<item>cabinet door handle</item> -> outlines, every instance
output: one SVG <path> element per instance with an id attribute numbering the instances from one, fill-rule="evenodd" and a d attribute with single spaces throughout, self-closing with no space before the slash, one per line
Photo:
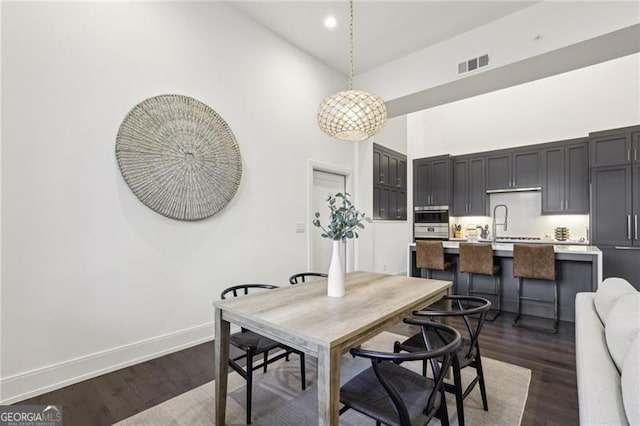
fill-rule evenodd
<path id="1" fill-rule="evenodd" d="M 617 250 L 640 250 L 640 247 L 636 247 L 622 246 L 615 246 L 614 248 Z"/>
<path id="2" fill-rule="evenodd" d="M 627 239 L 631 240 L 632 239 L 631 234 L 631 215 L 627 215 Z"/>
<path id="3" fill-rule="evenodd" d="M 400 187 L 401 187 L 401 178 L 397 178 L 397 185 L 395 186 Z"/>
<path id="4" fill-rule="evenodd" d="M 563 200 L 561 200 L 560 210 L 562 211 L 563 209 Z"/>
<path id="5" fill-rule="evenodd" d="M 634 219 L 635 225 L 634 230 L 635 228 L 635 239 L 638 240 L 638 215 L 634 215 Z"/>
<path id="6" fill-rule="evenodd" d="M 627 161 L 630 161 L 630 150 L 627 150 Z"/>
<path id="7" fill-rule="evenodd" d="M 384 178 L 384 174 L 380 174 L 379 177 L 380 175 L 380 179 L 379 184 L 385 184 Z"/>
<path id="8" fill-rule="evenodd" d="M 634 149 L 634 161 L 637 161 L 637 149 Z"/>

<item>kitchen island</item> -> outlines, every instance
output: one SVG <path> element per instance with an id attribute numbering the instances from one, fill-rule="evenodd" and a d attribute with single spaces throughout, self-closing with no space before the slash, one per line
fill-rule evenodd
<path id="1" fill-rule="evenodd" d="M 596 291 L 599 284 L 602 280 L 602 251 L 595 246 L 581 245 L 554 245 L 556 256 L 556 264 L 559 299 L 559 315 L 561 320 L 573 322 L 575 317 L 575 295 L 579 292 L 589 292 Z M 517 279 L 513 275 L 513 243 L 498 243 L 493 245 L 495 263 L 501 266 L 500 275 L 502 286 L 502 311 L 511 312 L 516 312 L 516 301 L 517 297 L 516 286 Z M 443 241 L 445 255 L 447 259 L 456 263 L 455 267 L 457 294 L 467 294 L 467 273 L 460 273 L 458 259 L 459 241 Z M 553 299 L 553 287 L 546 281 L 526 280 L 524 287 L 524 294 L 549 300 Z M 525 302 L 522 309 L 523 314 L 548 318 L 552 318 L 553 314 L 551 307 Z M 419 271 L 415 265 L 415 243 L 411 243 L 408 248 L 409 252 L 407 272 L 409 276 L 417 277 L 426 276 L 426 271 Z M 493 288 L 493 278 L 481 275 L 474 275 L 474 290 L 489 291 Z M 445 271 L 432 271 L 432 279 L 451 280 L 451 272 Z"/>

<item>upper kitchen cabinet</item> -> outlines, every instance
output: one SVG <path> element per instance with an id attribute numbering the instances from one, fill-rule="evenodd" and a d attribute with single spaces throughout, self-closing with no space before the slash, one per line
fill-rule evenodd
<path id="1" fill-rule="evenodd" d="M 406 199 L 407 183 L 406 155 L 402 154 L 387 148 L 380 145 L 373 144 L 373 218 L 380 220 L 407 220 L 407 203 Z"/>
<path id="2" fill-rule="evenodd" d="M 448 155 L 443 156 L 415 159 L 413 161 L 413 170 L 414 206 L 418 207 L 431 206 L 450 206 L 452 197 L 451 193 L 452 187 L 452 172 L 451 157 Z"/>
<path id="3" fill-rule="evenodd" d="M 487 178 L 487 190 L 514 190 L 528 188 L 536 188 L 540 186 L 540 151 L 537 149 L 520 149 L 497 151 L 488 154 L 486 158 Z"/>
<path id="4" fill-rule="evenodd" d="M 590 133 L 589 137 L 590 141 L 590 167 L 596 167 L 629 164 L 640 161 L 640 126 L 629 127 L 605 131 Z"/>
<path id="5" fill-rule="evenodd" d="M 482 156 L 467 156 L 455 157 L 453 160 L 453 205 L 452 214 L 455 216 L 484 216 L 488 215 L 488 207 L 486 189 L 485 158 Z"/>
<path id="6" fill-rule="evenodd" d="M 542 151 L 542 214 L 589 214 L 589 145 L 587 137 L 559 142 L 547 146 Z"/>

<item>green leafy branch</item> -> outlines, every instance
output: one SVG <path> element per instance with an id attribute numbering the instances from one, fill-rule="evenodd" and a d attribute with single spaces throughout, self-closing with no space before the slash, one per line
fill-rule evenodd
<path id="1" fill-rule="evenodd" d="M 350 194 L 337 192 L 335 195 L 329 195 L 327 200 L 330 211 L 329 219 L 329 223 L 325 228 L 319 221 L 320 213 L 316 211 L 313 225 L 321 229 L 323 232 L 320 236 L 334 240 L 344 240 L 359 237 L 358 230 L 364 229 L 363 221 L 372 222 L 363 212 L 359 212 L 350 200 Z"/>

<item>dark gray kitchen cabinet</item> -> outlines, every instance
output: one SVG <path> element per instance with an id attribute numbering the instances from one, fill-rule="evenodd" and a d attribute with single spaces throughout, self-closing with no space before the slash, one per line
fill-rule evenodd
<path id="1" fill-rule="evenodd" d="M 589 214 L 589 146 L 587 138 L 582 138 L 559 142 L 546 147 L 541 152 L 542 172 L 542 214 Z"/>
<path id="2" fill-rule="evenodd" d="M 536 187 L 540 186 L 540 151 L 527 149 L 514 149 L 495 152 L 488 154 L 486 158 L 487 180 L 487 190 L 504 190 Z"/>
<path id="3" fill-rule="evenodd" d="M 503 154 L 487 156 L 486 160 L 487 164 L 487 189 L 494 190 L 511 188 L 512 175 L 511 170 L 511 156 L 508 152 Z"/>
<path id="4" fill-rule="evenodd" d="M 636 161 L 640 161 L 640 148 L 639 144 L 640 126 L 629 127 L 599 132 L 590 133 L 589 137 L 590 141 L 590 167 L 596 167 L 627 164 Z"/>
<path id="5" fill-rule="evenodd" d="M 601 248 L 603 259 L 603 278 L 616 277 L 624 278 L 632 284 L 636 289 L 640 290 L 640 269 L 638 265 L 640 262 L 640 250 L 618 247 L 610 247 L 606 248 Z"/>
<path id="6" fill-rule="evenodd" d="M 620 165 L 622 166 L 608 166 L 593 168 L 591 170 L 592 199 L 591 212 L 591 240 L 594 245 L 614 246 L 619 245 L 632 245 L 631 219 L 633 207 L 631 166 Z"/>
<path id="7" fill-rule="evenodd" d="M 539 150 L 534 150 L 532 151 L 517 151 L 513 153 L 513 188 L 527 188 L 540 186 L 540 154 Z"/>
<path id="8" fill-rule="evenodd" d="M 447 155 L 443 156 L 415 159 L 413 160 L 413 170 L 414 206 L 450 206 L 452 202 L 452 172 L 451 157 Z"/>
<path id="9" fill-rule="evenodd" d="M 625 278 L 637 287 L 640 286 L 640 228 L 639 218 L 640 214 L 640 125 L 590 134 L 590 171 L 592 196 L 591 201 L 591 224 L 592 244 L 597 245 L 603 252 L 603 274 L 604 278 L 613 276 Z"/>
<path id="10" fill-rule="evenodd" d="M 373 149 L 373 218 L 381 220 L 407 220 L 407 211 L 406 192 L 407 188 L 406 179 L 406 156 L 402 154 L 387 148 L 380 145 L 374 144 Z"/>
<path id="11" fill-rule="evenodd" d="M 488 207 L 486 189 L 485 158 L 482 156 L 462 156 L 453 159 L 453 192 L 452 199 L 453 203 L 452 214 L 455 216 L 484 216 L 488 214 L 487 205 Z"/>

